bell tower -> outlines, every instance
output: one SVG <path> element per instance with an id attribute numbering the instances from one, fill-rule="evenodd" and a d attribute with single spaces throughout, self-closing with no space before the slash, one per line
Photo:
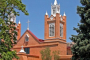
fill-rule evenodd
<path id="1" fill-rule="evenodd" d="M 16 15 L 15 17 L 14 13 L 10 12 L 12 13 L 8 16 L 10 20 L 11 21 L 15 23 L 16 23 Z"/>
<path id="2" fill-rule="evenodd" d="M 47 12 L 46 12 L 45 17 L 45 21 L 44 25 L 45 23 L 44 30 L 44 39 L 47 40 L 51 40 L 49 41 L 54 40 L 58 40 L 64 42 L 66 42 L 66 15 L 64 11 L 63 17 L 60 13 L 60 4 L 57 3 L 57 0 L 55 0 L 53 5 L 51 5 L 51 14 L 50 18 Z"/>
<path id="3" fill-rule="evenodd" d="M 10 12 L 12 13 L 8 16 L 11 22 L 15 23 L 16 30 L 17 32 L 17 36 L 16 37 L 18 41 L 21 36 L 21 24 L 20 19 L 18 24 L 16 24 L 16 17 L 14 14 L 15 13 Z"/>
<path id="4" fill-rule="evenodd" d="M 56 14 L 56 13 L 60 13 L 60 5 L 57 4 L 57 0 L 55 0 L 54 3 L 54 5 L 51 5 L 51 16 L 52 14 L 55 18 Z"/>

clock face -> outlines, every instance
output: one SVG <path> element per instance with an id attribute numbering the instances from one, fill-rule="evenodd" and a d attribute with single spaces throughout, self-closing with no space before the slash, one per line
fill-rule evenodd
<path id="1" fill-rule="evenodd" d="M 53 20 L 53 16 L 51 16 L 50 19 Z"/>

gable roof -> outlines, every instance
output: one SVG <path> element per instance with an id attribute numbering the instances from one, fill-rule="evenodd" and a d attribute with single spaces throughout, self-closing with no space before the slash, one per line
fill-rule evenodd
<path id="1" fill-rule="evenodd" d="M 34 38 L 40 42 L 44 42 L 44 40 L 38 38 L 29 30 L 27 30 Z"/>
<path id="2" fill-rule="evenodd" d="M 38 42 L 44 42 L 44 40 L 37 38 L 30 30 L 26 30 L 22 36 L 21 36 L 17 42 L 22 38 L 25 33 L 25 32 L 29 32 Z"/>

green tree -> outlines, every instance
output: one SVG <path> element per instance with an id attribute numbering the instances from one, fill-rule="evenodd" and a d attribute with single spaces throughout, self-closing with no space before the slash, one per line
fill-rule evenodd
<path id="1" fill-rule="evenodd" d="M 19 11 L 18 13 L 19 10 L 23 12 L 25 15 L 29 15 L 26 9 L 26 7 L 22 2 L 21 0 L 0 0 L 0 60 L 12 60 L 13 58 L 17 58 L 18 60 L 18 56 L 16 55 L 16 51 L 12 51 L 11 48 L 13 48 L 13 45 L 16 44 L 17 39 L 16 38 L 17 32 L 14 30 L 16 30 L 15 25 L 15 23 L 11 22 L 10 19 L 12 17 L 8 17 L 12 12 L 15 16 L 19 16 Z"/>
<path id="2" fill-rule="evenodd" d="M 59 54 L 61 53 L 58 51 L 53 51 L 53 54 L 54 60 L 59 60 L 60 58 Z"/>
<path id="3" fill-rule="evenodd" d="M 41 53 L 42 60 L 52 60 L 52 56 L 54 59 L 55 60 L 59 60 L 60 58 L 59 54 L 61 53 L 58 51 L 53 51 L 52 54 L 54 55 L 50 55 L 51 51 L 49 47 L 44 48 L 46 49 L 41 50 L 40 54 Z"/>
<path id="4" fill-rule="evenodd" d="M 72 60 L 90 60 L 90 0 L 80 0 L 80 4 L 81 2 L 82 6 L 77 6 L 77 15 L 78 13 L 81 19 L 79 24 L 78 22 L 78 28 L 74 28 L 74 31 L 75 29 L 78 34 L 76 35 L 72 35 L 72 37 L 70 39 L 75 43 L 73 47 L 70 49 L 72 49 L 73 57 L 72 55 Z"/>
<path id="5" fill-rule="evenodd" d="M 51 60 L 52 56 L 50 54 L 51 50 L 47 47 L 45 49 L 41 50 L 40 54 L 41 53 L 42 60 Z"/>

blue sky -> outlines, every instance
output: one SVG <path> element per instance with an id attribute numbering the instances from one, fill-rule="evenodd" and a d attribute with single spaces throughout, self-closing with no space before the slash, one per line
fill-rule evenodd
<path id="1" fill-rule="evenodd" d="M 27 11 L 28 9 L 29 16 L 25 16 L 22 12 L 20 12 L 20 16 L 17 16 L 16 19 L 17 24 L 18 23 L 20 19 L 21 23 L 21 35 L 27 30 L 28 24 L 26 23 L 28 20 L 28 18 L 30 22 L 29 27 L 30 31 L 35 34 L 38 38 L 43 39 L 44 39 L 44 17 L 47 10 L 49 17 L 51 14 L 51 3 L 54 4 L 54 0 L 22 0 L 22 1 L 26 6 Z M 65 11 L 67 18 L 67 42 L 71 42 L 72 41 L 68 38 L 71 37 L 72 34 L 76 35 L 77 34 L 76 31 L 73 30 L 73 27 L 77 27 L 77 23 L 79 23 L 80 19 L 79 15 L 75 12 L 77 12 L 77 6 L 81 6 L 80 1 L 81 0 L 57 0 L 58 4 L 60 4 L 60 14 L 63 15 Z"/>

